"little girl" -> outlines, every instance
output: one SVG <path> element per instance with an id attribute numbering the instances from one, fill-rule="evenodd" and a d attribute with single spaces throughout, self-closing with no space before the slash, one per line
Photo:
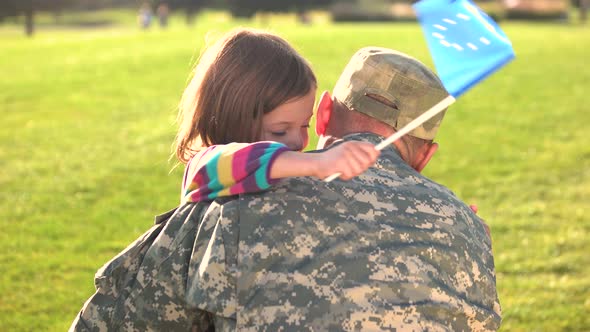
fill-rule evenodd
<path id="1" fill-rule="evenodd" d="M 179 115 L 180 128 L 176 140 L 176 155 L 180 161 L 187 164 L 183 179 L 181 202 L 194 202 L 243 193 L 265 190 L 281 178 L 297 176 L 312 176 L 322 179 L 334 173 L 342 173 L 341 178 L 349 179 L 361 173 L 374 163 L 379 153 L 371 144 L 362 142 L 346 142 L 332 149 L 318 153 L 301 153 L 308 143 L 308 130 L 316 94 L 316 79 L 308 63 L 283 39 L 270 33 L 250 29 L 238 28 L 226 34 L 203 54 L 195 69 L 193 77 L 183 94 Z"/>

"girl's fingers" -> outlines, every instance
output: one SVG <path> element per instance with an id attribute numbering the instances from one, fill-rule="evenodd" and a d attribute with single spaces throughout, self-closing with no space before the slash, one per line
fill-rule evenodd
<path id="1" fill-rule="evenodd" d="M 357 174 L 363 170 L 365 164 L 369 157 L 369 156 L 364 150 L 360 149 L 354 149 L 349 152 L 349 153 L 347 157 L 349 167 L 353 173 Z"/>
<path id="2" fill-rule="evenodd" d="M 380 153 L 380 151 L 376 150 L 374 145 L 373 145 L 369 143 L 364 143 L 363 141 L 363 143 L 357 146 L 357 147 L 368 160 L 374 161 L 376 160 Z"/>
<path id="3" fill-rule="evenodd" d="M 354 145 L 350 152 L 351 154 L 349 158 L 351 162 L 351 171 L 353 172 L 352 176 L 356 176 L 362 173 L 374 163 L 379 153 L 372 144 L 364 142 L 360 144 Z"/>
<path id="4" fill-rule="evenodd" d="M 368 168 L 373 165 L 380 153 L 372 144 L 365 142 L 347 142 L 342 145 L 338 156 L 333 165 L 336 171 L 341 174 L 340 178 L 344 180 L 348 180 L 364 172 Z"/>
<path id="5" fill-rule="evenodd" d="M 357 160 L 359 160 L 363 166 L 364 170 L 365 169 L 373 165 L 377 159 L 380 153 L 379 151 L 375 149 L 373 145 L 370 144 L 366 146 L 361 146 L 359 151 L 357 154 Z"/>
<path id="6" fill-rule="evenodd" d="M 350 171 L 351 178 L 360 174 L 366 170 L 371 164 L 370 156 L 366 154 L 362 151 L 358 151 L 348 158 L 348 164 Z"/>

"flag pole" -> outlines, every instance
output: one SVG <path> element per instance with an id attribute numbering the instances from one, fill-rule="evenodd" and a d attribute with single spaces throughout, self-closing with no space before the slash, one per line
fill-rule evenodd
<path id="1" fill-rule="evenodd" d="M 378 144 L 375 148 L 380 151 L 381 150 L 411 131 L 445 109 L 455 102 L 455 98 L 451 95 L 448 96 L 432 107 L 426 112 L 422 114 L 418 117 L 409 123 L 401 129 Z M 324 182 L 330 182 L 339 177 L 342 173 L 336 173 L 324 179 Z"/>

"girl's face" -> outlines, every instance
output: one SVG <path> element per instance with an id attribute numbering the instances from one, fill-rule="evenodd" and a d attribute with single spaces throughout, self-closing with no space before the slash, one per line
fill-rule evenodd
<path id="1" fill-rule="evenodd" d="M 302 151 L 307 145 L 309 140 L 308 131 L 310 120 L 313 114 L 313 108 L 315 100 L 316 89 L 312 89 L 309 93 L 302 97 L 283 104 L 263 116 L 262 121 L 262 140 L 276 141 L 284 144 L 293 151 Z"/>

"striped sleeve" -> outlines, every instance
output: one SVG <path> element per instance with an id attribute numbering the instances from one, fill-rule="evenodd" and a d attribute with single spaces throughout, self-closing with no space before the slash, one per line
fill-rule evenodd
<path id="1" fill-rule="evenodd" d="M 193 157 L 187 165 L 184 176 L 181 197 L 182 202 L 194 202 L 214 199 L 218 197 L 229 196 L 244 193 L 258 192 L 270 188 L 278 179 L 270 179 L 270 169 L 276 157 L 285 151 L 289 150 L 285 145 L 276 142 L 264 141 L 252 143 L 232 143 L 225 145 L 217 145 L 209 147 Z"/>

